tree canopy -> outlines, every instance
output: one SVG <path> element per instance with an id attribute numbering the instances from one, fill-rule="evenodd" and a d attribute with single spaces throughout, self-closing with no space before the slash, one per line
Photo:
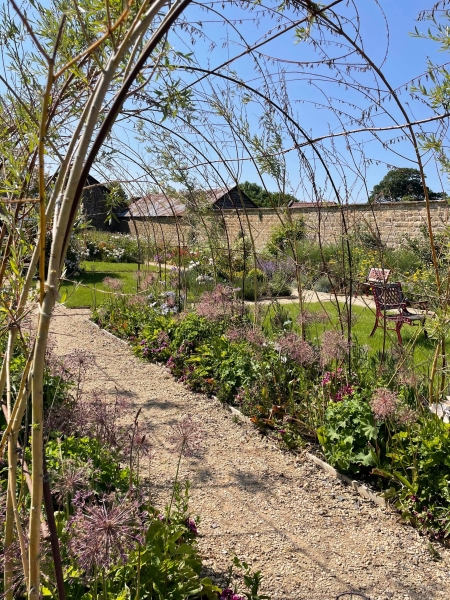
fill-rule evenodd
<path id="1" fill-rule="evenodd" d="M 391 169 L 379 183 L 375 185 L 369 197 L 369 202 L 409 201 L 418 200 L 424 200 L 425 198 L 419 169 L 403 167 Z M 430 199 L 436 199 L 443 198 L 446 194 L 432 192 L 427 186 L 428 195 Z"/>
<path id="2" fill-rule="evenodd" d="M 246 181 L 239 184 L 239 188 L 258 206 L 264 208 L 279 207 L 287 204 L 292 201 L 298 201 L 292 194 L 277 192 L 270 192 L 258 184 Z"/>

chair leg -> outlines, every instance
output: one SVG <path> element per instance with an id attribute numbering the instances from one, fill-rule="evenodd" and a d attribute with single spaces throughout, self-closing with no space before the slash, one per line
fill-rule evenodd
<path id="1" fill-rule="evenodd" d="M 373 337 L 374 334 L 378 326 L 378 317 L 377 315 L 373 329 L 370 335 L 369 336 L 369 337 Z"/>
<path id="2" fill-rule="evenodd" d="M 401 333 L 400 331 L 403 324 L 402 322 L 397 322 L 396 327 L 396 329 L 398 340 L 399 345 L 402 345 L 403 341 L 402 340 Z"/>

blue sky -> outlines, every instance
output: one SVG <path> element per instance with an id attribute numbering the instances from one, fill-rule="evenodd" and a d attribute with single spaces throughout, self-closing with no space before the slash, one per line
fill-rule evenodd
<path id="1" fill-rule="evenodd" d="M 431 7 L 433 3 L 414 0 L 381 0 L 380 5 L 385 14 L 389 29 L 388 57 L 382 68 L 384 74 L 394 88 L 408 82 L 426 70 L 428 57 L 434 63 L 439 64 L 448 60 L 447 54 L 440 52 L 437 42 L 415 38 L 408 34 L 417 26 L 420 31 L 426 31 L 429 26 L 428 22 L 417 22 L 418 12 Z M 330 110 L 320 108 L 312 103 L 323 102 L 324 92 L 335 99 L 331 103 L 337 108 L 341 101 L 367 108 L 369 102 L 358 93 L 333 83 L 319 82 L 312 86 L 292 72 L 287 74 L 289 96 L 297 120 L 313 137 L 342 130 L 342 126 Z M 242 47 L 242 42 L 231 26 L 224 26 L 213 22 L 215 17 L 192 5 L 186 13 L 190 20 L 201 19 L 209 41 L 191 46 L 186 35 L 176 42 L 195 52 L 199 63 L 215 66 L 239 52 Z M 383 60 L 387 45 L 386 24 L 379 6 L 372 0 L 357 3 L 361 22 L 361 32 L 366 52 L 379 66 Z M 388 166 L 415 166 L 409 159 L 414 159 L 414 154 L 410 143 L 397 142 L 392 148 L 397 154 L 383 148 L 380 143 L 372 141 L 365 146 L 365 152 L 374 162 L 366 172 L 367 186 L 369 190 L 387 173 Z M 288 33 L 260 50 L 275 57 L 296 61 L 318 58 L 306 43 L 295 44 L 293 33 Z M 224 10 L 228 18 L 245 18 L 238 26 L 250 45 L 259 39 L 274 23 L 267 16 L 262 17 L 258 27 L 251 21 L 246 22 L 250 15 L 234 7 Z M 245 58 L 232 64 L 239 76 L 245 81 L 257 86 L 261 80 L 256 77 L 252 60 Z M 293 189 L 301 196 L 302 192 L 298 186 L 300 176 L 297 158 L 292 154 L 287 155 L 287 168 Z M 428 185 L 435 191 L 441 191 L 442 187 L 434 161 L 428 161 L 426 169 Z M 408 110 L 412 118 L 419 119 L 431 116 L 432 112 L 420 103 L 409 101 Z M 240 179 L 257 180 L 257 173 L 250 163 L 244 161 Z M 257 131 L 259 113 L 248 108 L 249 125 Z M 360 186 L 352 189 L 356 200 L 363 201 L 368 195 Z M 392 125 L 392 120 L 380 115 L 374 119 L 377 126 Z M 391 101 L 389 107 L 398 123 L 403 123 L 404 119 Z M 336 150 L 345 154 L 345 142 L 341 139 L 336 142 Z M 276 189 L 276 184 L 266 175 L 264 179 L 269 189 Z M 373 78 L 369 75 L 359 74 L 360 81 L 370 83 Z M 211 38 L 218 43 L 211 53 L 208 48 Z M 356 140 L 369 140 L 367 134 L 355 136 Z M 317 179 L 322 185 L 323 175 L 318 167 Z M 345 2 L 336 9 L 346 13 Z M 402 91 L 401 98 L 408 101 L 407 93 Z M 391 138 L 391 134 L 380 134 L 383 139 Z M 287 71 L 293 71 L 289 64 L 283 63 Z M 343 125 L 348 128 L 355 128 L 344 120 Z M 353 174 L 351 166 L 347 177 L 352 178 Z M 271 65 L 272 74 L 278 67 Z M 214 85 L 220 85 L 220 81 L 216 79 Z M 444 177 L 444 189 L 448 188 Z M 432 125 L 426 131 L 434 130 Z"/>
<path id="2" fill-rule="evenodd" d="M 383 11 L 389 28 L 388 55 L 382 70 L 394 88 L 406 83 L 425 71 L 428 57 L 435 64 L 445 63 L 449 58 L 448 53 L 441 53 L 436 42 L 414 38 L 409 35 L 416 26 L 422 31 L 426 31 L 430 23 L 416 21 L 419 11 L 431 8 L 435 0 L 380 0 L 379 4 L 373 0 L 358 0 L 357 4 L 361 26 L 361 36 L 368 55 L 379 65 L 384 60 L 387 44 L 386 27 Z M 267 73 L 276 78 L 278 69 L 284 67 L 288 93 L 294 119 L 313 137 L 356 127 L 343 116 L 341 123 L 333 111 L 319 106 L 328 96 L 334 109 L 350 110 L 354 115 L 358 114 L 357 106 L 364 110 L 371 103 L 359 93 L 323 79 L 328 70 L 321 68 L 322 79 L 314 69 L 308 74 L 298 73 L 299 69 L 288 62 L 266 63 Z M 212 11 L 193 4 L 186 11 L 186 18 L 193 24 L 201 20 L 206 39 L 192 44 L 187 32 L 172 33 L 171 40 L 176 50 L 194 53 L 198 64 L 203 67 L 213 67 L 241 52 L 244 47 L 241 34 L 250 46 L 277 25 L 276 19 L 270 17 L 263 1 L 252 12 L 228 3 L 223 11 L 227 18 L 241 20 L 235 24 L 239 35 L 231 25 L 224 25 Z M 343 194 L 342 183 L 345 177 L 349 190 L 348 197 L 353 201 L 366 201 L 368 191 L 387 173 L 388 166 L 415 166 L 411 161 L 414 157 L 411 144 L 399 141 L 388 150 L 366 133 L 354 136 L 355 143 L 365 141 L 364 154 L 373 161 L 364 173 L 367 189 L 362 183 L 362 178 L 355 175 L 355 165 L 351 163 L 351 156 L 343 138 L 336 139 L 335 148 L 326 143 L 329 153 L 326 157 L 327 164 L 333 169 Z M 292 31 L 261 48 L 261 52 L 285 61 L 316 60 L 318 55 L 306 42 L 296 43 Z M 307 200 L 311 192 L 295 152 L 286 153 L 286 166 L 291 188 L 298 198 Z M 232 67 L 242 80 L 257 88 L 261 86 L 261 76 L 255 72 L 254 61 L 247 56 L 233 63 Z M 258 119 L 262 112 L 256 103 L 251 102 L 245 107 L 241 105 L 242 98 L 238 94 L 234 99 L 236 112 L 245 110 L 252 136 L 262 133 Z M 325 199 L 333 199 L 324 172 L 311 151 L 305 150 L 316 172 L 316 181 Z M 442 187 L 435 162 L 429 159 L 426 165 L 427 183 L 434 191 L 441 191 Z M 418 101 L 410 101 L 407 107 L 409 114 L 416 119 L 429 117 L 433 112 Z M 258 173 L 249 160 L 240 163 L 239 180 L 258 181 Z M 142 151 L 146 144 L 134 141 L 132 127 L 118 127 L 119 138 L 127 140 L 133 150 Z M 211 130 L 204 129 L 206 136 L 220 133 L 219 120 L 213 114 Z M 391 119 L 379 113 L 373 118 L 377 126 L 393 125 Z M 124 171 L 128 170 L 130 176 L 142 175 L 134 163 L 123 163 Z M 354 14 L 353 8 L 342 1 L 335 9 L 349 16 Z M 386 103 L 397 122 L 403 123 L 404 119 L 391 101 Z M 262 177 L 269 189 L 275 190 L 278 184 L 267 175 Z M 358 73 L 357 78 L 364 83 L 370 83 L 374 79 L 368 74 Z M 225 87 L 223 80 L 211 77 L 215 90 Z M 222 2 L 214 1 L 203 5 L 222 11 Z M 292 146 L 292 141 L 280 127 L 285 139 L 283 145 L 286 149 Z M 341 162 L 346 159 L 348 166 L 342 168 L 334 162 L 337 153 Z M 179 76 L 186 81 L 192 81 L 193 76 L 180 71 Z M 227 148 L 220 148 L 233 159 L 233 148 Z M 218 165 L 217 170 L 227 179 L 227 170 Z M 165 125 L 173 128 L 179 123 L 166 120 Z M 294 18 L 291 13 L 285 12 L 282 19 Z M 392 134 L 380 134 L 381 140 L 387 140 Z M 401 99 L 408 100 L 408 93 L 402 90 Z M 446 177 L 443 177 L 444 189 L 449 190 Z M 353 146 L 354 156 L 359 159 L 358 149 Z M 267 7 L 276 8 L 276 3 L 267 2 Z M 211 92 L 207 85 L 203 85 L 205 93 Z M 210 49 L 211 41 L 216 43 L 215 49 Z M 429 126 L 426 131 L 432 131 L 435 126 Z"/>

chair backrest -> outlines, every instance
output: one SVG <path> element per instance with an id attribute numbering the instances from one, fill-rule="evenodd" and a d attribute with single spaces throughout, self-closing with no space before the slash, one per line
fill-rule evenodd
<path id="1" fill-rule="evenodd" d="M 391 271 L 390 269 L 375 268 L 371 268 L 368 275 L 367 280 L 370 283 L 385 283 L 388 281 Z"/>
<path id="2" fill-rule="evenodd" d="M 401 282 L 382 285 L 372 285 L 375 303 L 377 308 L 381 311 L 399 308 L 405 303 L 401 284 Z"/>

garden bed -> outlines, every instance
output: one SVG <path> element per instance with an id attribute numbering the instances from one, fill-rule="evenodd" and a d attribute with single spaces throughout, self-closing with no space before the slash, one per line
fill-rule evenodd
<path id="1" fill-rule="evenodd" d="M 198 546 L 204 563 L 205 575 L 213 576 L 217 582 L 226 582 L 226 569 L 234 553 L 264 575 L 261 590 L 279 600 L 334 600 L 338 593 L 351 589 L 362 591 L 373 600 L 388 592 L 393 600 L 404 600 L 405 594 L 416 600 L 438 600 L 447 594 L 448 550 L 435 546 L 443 560 L 436 562 L 428 549 L 428 541 L 412 529 L 399 524 L 397 516 L 363 498 L 307 459 L 302 449 L 297 455 L 281 450 L 277 441 L 261 434 L 246 422 L 238 423 L 236 418 L 203 394 L 194 392 L 174 379 L 163 365 L 140 360 L 123 343 L 101 331 L 88 321 L 89 311 L 67 311 L 59 308 L 53 327 L 57 342 L 56 352 L 65 354 L 75 346 L 88 349 L 97 356 L 85 385 L 87 391 L 101 387 L 112 401 L 117 389 L 128 396 L 130 409 L 123 412 L 123 423 L 131 427 L 137 410 L 142 407 L 141 417 L 157 455 L 151 460 L 152 500 L 156 506 L 163 506 L 170 497 L 176 459 L 167 442 L 173 424 L 184 414 L 196 415 L 204 428 L 205 454 L 199 459 L 183 459 L 180 478 L 191 480 L 192 512 L 200 514 Z M 147 464 L 142 462 L 142 473 L 147 471 Z"/>

